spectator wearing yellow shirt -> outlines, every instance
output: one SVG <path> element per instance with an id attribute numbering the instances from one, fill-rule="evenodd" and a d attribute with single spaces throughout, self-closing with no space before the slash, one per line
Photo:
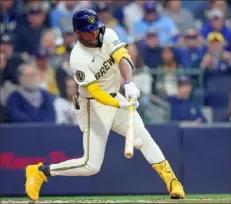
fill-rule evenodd
<path id="1" fill-rule="evenodd" d="M 35 53 L 35 56 L 34 65 L 38 71 L 39 73 L 40 87 L 46 90 L 50 93 L 54 95 L 58 95 L 59 94 L 59 90 L 57 85 L 55 72 L 48 62 L 49 58 L 49 54 L 47 50 L 43 48 L 39 48 Z"/>

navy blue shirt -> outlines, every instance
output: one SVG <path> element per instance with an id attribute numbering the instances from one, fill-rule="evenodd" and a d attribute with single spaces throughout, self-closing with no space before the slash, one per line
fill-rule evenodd
<path id="1" fill-rule="evenodd" d="M 223 60 L 218 60 L 216 64 L 212 68 L 208 67 L 205 71 L 204 75 L 206 76 L 204 77 L 211 76 L 224 76 L 231 75 L 231 68 L 230 64 Z"/>
<path id="2" fill-rule="evenodd" d="M 199 47 L 194 47 L 196 48 L 182 48 L 181 53 L 181 62 L 183 67 L 186 68 L 200 68 L 200 64 L 202 60 L 204 52 L 204 50 L 203 49 Z"/>
<path id="3" fill-rule="evenodd" d="M 168 97 L 167 101 L 170 103 L 172 111 L 171 112 L 171 119 L 174 121 L 194 121 L 198 119 L 199 118 L 202 120 L 200 121 L 206 122 L 206 120 L 201 110 L 201 109 L 200 105 L 196 102 L 195 102 L 190 99 L 186 99 L 186 100 L 178 98 L 177 96 L 172 96 L 174 97 Z"/>
<path id="4" fill-rule="evenodd" d="M 162 49 L 163 48 L 159 47 L 152 48 L 147 45 L 146 44 L 145 42 L 141 40 L 138 44 L 139 48 L 140 54 L 141 55 L 144 62 L 149 68 L 157 68 L 161 66 L 161 55 Z"/>
<path id="5" fill-rule="evenodd" d="M 53 100 L 51 96 L 47 91 L 41 90 L 42 94 L 43 101 L 39 107 L 35 107 L 31 105 L 19 91 L 15 91 L 10 95 L 8 99 L 6 108 L 8 120 L 10 122 L 21 122 L 25 123 L 32 122 L 55 122 L 55 111 L 53 105 Z"/>

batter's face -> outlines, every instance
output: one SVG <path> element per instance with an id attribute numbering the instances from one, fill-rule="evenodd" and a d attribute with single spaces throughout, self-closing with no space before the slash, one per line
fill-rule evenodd
<path id="1" fill-rule="evenodd" d="M 99 35 L 100 33 L 98 28 L 97 30 L 89 32 L 85 32 L 77 31 L 76 32 L 79 37 L 79 40 L 84 46 L 89 47 L 96 47 L 98 45 L 98 41 Z"/>

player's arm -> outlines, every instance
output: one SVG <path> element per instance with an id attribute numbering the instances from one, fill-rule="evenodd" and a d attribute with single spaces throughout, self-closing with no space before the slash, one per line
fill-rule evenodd
<path id="1" fill-rule="evenodd" d="M 132 74 L 133 64 L 131 60 L 131 58 L 129 54 L 127 49 L 123 46 L 122 46 L 117 49 L 111 54 L 112 57 L 119 66 L 120 71 L 121 75 L 126 83 L 131 81 L 132 79 Z"/>
<path id="2" fill-rule="evenodd" d="M 118 108 L 119 108 L 119 100 L 118 100 L 114 98 L 103 90 L 96 81 L 95 83 L 93 83 L 87 86 L 86 87 L 87 90 L 94 99 L 100 103 L 108 106 L 112 106 Z"/>
<path id="3" fill-rule="evenodd" d="M 88 91 L 94 99 L 100 103 L 105 105 L 114 107 L 123 109 L 127 109 L 131 106 L 135 107 L 135 110 L 139 105 L 139 103 L 135 100 L 129 101 L 131 102 L 125 101 L 120 101 L 114 98 L 110 95 L 101 89 L 101 88 L 97 82 L 92 84 L 91 84 L 87 86 L 87 89 Z"/>
<path id="4" fill-rule="evenodd" d="M 125 82 L 124 81 L 125 95 L 128 100 L 129 98 L 136 99 L 140 97 L 140 92 L 137 88 L 134 83 L 131 82 L 132 78 L 132 74 L 133 64 L 131 60 L 131 58 L 125 46 L 119 46 L 111 55 L 112 57 L 119 66 L 120 71 L 121 75 Z"/>

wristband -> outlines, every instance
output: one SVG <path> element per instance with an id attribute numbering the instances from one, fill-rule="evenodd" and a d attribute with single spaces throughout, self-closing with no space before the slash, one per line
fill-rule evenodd
<path id="1" fill-rule="evenodd" d="M 131 82 L 129 81 L 125 82 L 124 81 L 124 85 L 129 84 Z"/>

